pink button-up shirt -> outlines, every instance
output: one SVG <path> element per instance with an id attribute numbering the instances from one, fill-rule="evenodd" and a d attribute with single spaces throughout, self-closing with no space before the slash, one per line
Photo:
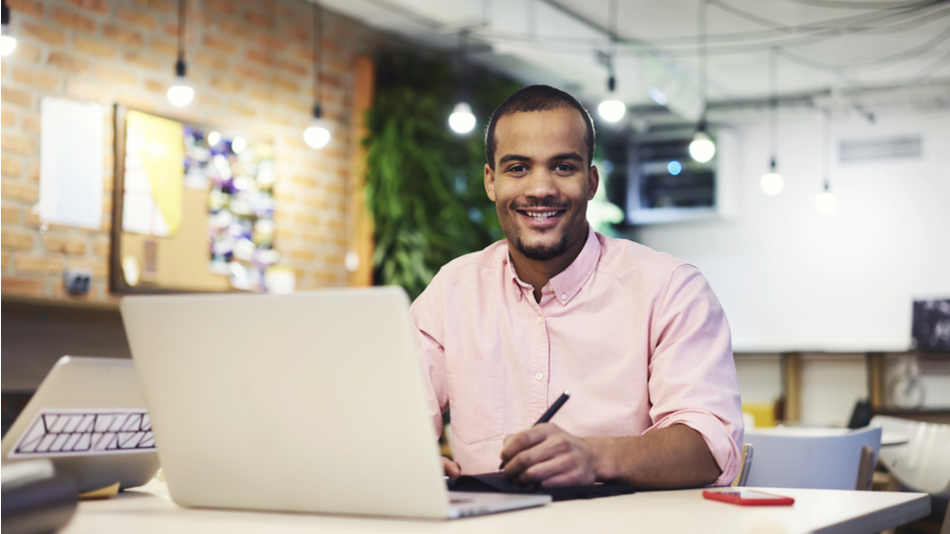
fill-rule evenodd
<path id="1" fill-rule="evenodd" d="M 703 276 L 691 265 L 628 240 L 610 238 L 590 230 L 585 246 L 572 264 L 544 287 L 540 304 L 533 299 L 533 287 L 517 278 L 505 240 L 446 264 L 411 307 L 430 390 L 430 408 L 437 434 L 441 433 L 441 414 L 450 407 L 455 458 L 465 474 L 497 471 L 503 437 L 529 428 L 564 390 L 571 390 L 571 398 L 551 421 L 576 436 L 635 436 L 675 424 L 685 424 L 701 433 L 722 471 L 716 484 L 727 484 L 736 476 L 743 425 L 729 327 L 719 302 Z"/>

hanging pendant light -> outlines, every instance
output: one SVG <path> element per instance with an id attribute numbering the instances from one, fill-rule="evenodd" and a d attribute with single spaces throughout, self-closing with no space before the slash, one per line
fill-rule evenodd
<path id="1" fill-rule="evenodd" d="M 5 57 L 10 55 L 15 50 L 17 43 L 16 38 L 11 35 L 9 31 L 10 13 L 6 0 L 2 0 L 2 32 L 0 32 L 0 56 Z"/>
<path id="2" fill-rule="evenodd" d="M 472 131 L 476 124 L 476 118 L 469 103 L 469 93 L 467 83 L 466 61 L 467 42 L 468 30 L 462 30 L 458 36 L 458 64 L 457 66 L 459 78 L 459 99 L 448 119 L 448 124 L 453 131 L 459 134 L 466 134 Z"/>
<path id="3" fill-rule="evenodd" d="M 322 116 L 322 101 L 320 97 L 320 79 L 322 71 L 322 54 L 319 49 L 323 26 L 322 9 L 315 0 L 312 5 L 312 19 L 313 25 L 312 36 L 314 60 L 314 68 L 315 76 L 313 89 L 315 102 L 313 109 L 313 115 L 310 125 L 303 131 L 303 137 L 307 145 L 313 148 L 318 149 L 328 144 L 332 137 L 330 125 Z"/>
<path id="4" fill-rule="evenodd" d="M 187 81 L 186 74 L 187 67 L 184 58 L 185 7 L 185 0 L 179 0 L 178 52 L 178 58 L 175 65 L 176 79 L 176 84 L 169 88 L 167 94 L 168 99 L 174 106 L 181 107 L 187 106 L 194 99 L 195 91 Z"/>
<path id="5" fill-rule="evenodd" d="M 781 192 L 784 186 L 784 180 L 778 173 L 776 169 L 777 137 L 777 57 L 778 51 L 777 47 L 772 47 L 770 59 L 770 132 L 770 165 L 769 172 L 763 174 L 760 180 L 760 184 L 763 190 L 766 194 L 774 196 Z"/>
<path id="6" fill-rule="evenodd" d="M 701 0 L 699 4 L 698 29 L 698 51 L 700 63 L 700 89 L 703 105 L 703 111 L 697 126 L 696 132 L 689 146 L 689 151 L 694 160 L 703 163 L 710 161 L 715 154 L 716 148 L 712 139 L 708 134 L 706 116 L 708 100 L 708 95 L 706 33 L 706 18 L 707 4 L 706 0 Z"/>
<path id="7" fill-rule="evenodd" d="M 608 96 L 598 106 L 598 113 L 605 121 L 612 122 L 616 122 L 623 118 L 626 111 L 626 107 L 624 103 L 616 98 L 615 92 L 616 88 L 615 65 L 617 33 L 616 27 L 617 21 L 617 0 L 611 0 L 609 5 L 610 13 L 607 15 L 611 25 L 610 34 L 611 44 L 610 54 L 607 58 L 607 64 L 609 72 L 608 83 Z"/>

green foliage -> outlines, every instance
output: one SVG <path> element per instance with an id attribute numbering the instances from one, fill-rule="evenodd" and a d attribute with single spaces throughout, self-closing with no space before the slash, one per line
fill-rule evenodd
<path id="1" fill-rule="evenodd" d="M 481 249 L 502 236 L 494 206 L 488 199 L 484 190 L 483 169 L 485 163 L 483 134 L 490 114 L 501 101 L 520 87 L 513 82 L 485 72 L 476 72 L 470 67 L 466 85 L 471 96 L 469 102 L 477 119 L 476 129 L 465 136 L 457 135 L 449 128 L 447 120 L 459 98 L 459 79 L 451 62 L 443 59 L 423 59 L 409 54 L 379 58 L 376 97 L 368 116 L 369 135 L 364 142 L 368 150 L 367 203 L 375 221 L 374 283 L 402 285 L 413 299 L 421 293 L 441 266 L 460 255 Z"/>

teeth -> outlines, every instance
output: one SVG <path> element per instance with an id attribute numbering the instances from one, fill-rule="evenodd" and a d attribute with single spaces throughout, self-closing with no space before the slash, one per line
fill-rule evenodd
<path id="1" fill-rule="evenodd" d="M 536 213 L 529 213 L 529 217 L 530 216 L 539 221 L 541 221 L 553 216 L 558 212 L 552 211 L 550 212 Z"/>

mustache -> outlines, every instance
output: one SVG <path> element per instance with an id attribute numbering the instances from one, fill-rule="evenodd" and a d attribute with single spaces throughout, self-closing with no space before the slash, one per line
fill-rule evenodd
<path id="1" fill-rule="evenodd" d="M 572 205 L 568 202 L 553 203 L 551 202 L 534 202 L 530 203 L 513 204 L 509 207 L 514 210 L 537 209 L 548 209 L 552 210 L 567 209 Z"/>

